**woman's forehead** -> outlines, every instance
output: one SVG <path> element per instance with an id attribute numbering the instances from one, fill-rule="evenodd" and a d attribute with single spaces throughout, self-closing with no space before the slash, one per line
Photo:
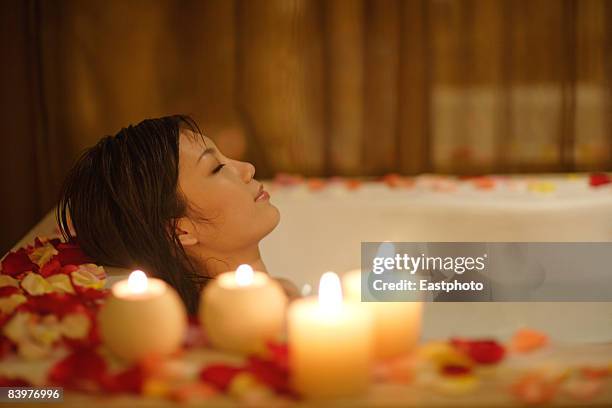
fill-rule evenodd
<path id="1" fill-rule="evenodd" d="M 209 137 L 200 134 L 189 129 L 181 129 L 179 142 L 182 148 L 192 149 L 200 151 L 210 147 L 214 148 L 215 146 L 214 142 Z"/>

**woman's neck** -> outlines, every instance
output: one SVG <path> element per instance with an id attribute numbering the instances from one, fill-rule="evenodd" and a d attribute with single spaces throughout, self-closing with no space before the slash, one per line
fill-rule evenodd
<path id="1" fill-rule="evenodd" d="M 221 273 L 236 270 L 239 265 L 244 264 L 248 264 L 256 271 L 267 273 L 267 269 L 261 257 L 258 245 L 253 248 L 250 248 L 230 254 L 217 255 L 211 254 L 200 254 L 200 258 L 205 266 L 205 269 L 208 276 L 214 277 Z"/>

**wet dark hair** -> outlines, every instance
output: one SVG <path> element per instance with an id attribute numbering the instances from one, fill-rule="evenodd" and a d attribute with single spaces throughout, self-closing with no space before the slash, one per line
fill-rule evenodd
<path id="1" fill-rule="evenodd" d="M 77 242 L 85 252 L 97 262 L 105 265 L 140 269 L 165 281 L 176 289 L 191 314 L 196 313 L 200 291 L 210 278 L 206 276 L 202 266 L 185 252 L 176 233 L 177 220 L 189 214 L 189 204 L 178 187 L 179 161 L 179 136 L 182 129 L 191 130 L 195 138 L 203 138 L 202 134 L 194 120 L 183 114 L 153 119 L 149 119 L 122 129 L 114 136 L 105 136 L 94 146 L 85 151 L 67 175 L 61 192 L 56 215 L 64 239 Z"/>

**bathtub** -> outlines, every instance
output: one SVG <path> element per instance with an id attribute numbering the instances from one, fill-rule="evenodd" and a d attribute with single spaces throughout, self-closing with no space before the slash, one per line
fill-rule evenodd
<path id="1" fill-rule="evenodd" d="M 261 249 L 263 258 L 271 274 L 291 279 L 300 289 L 308 285 L 315 291 L 321 273 L 330 270 L 340 274 L 360 266 L 360 243 L 368 241 L 413 241 L 536 242 L 612 241 L 612 192 L 601 190 L 594 192 L 584 189 L 584 185 L 572 186 L 551 195 L 536 195 L 502 196 L 470 191 L 459 194 L 432 194 L 428 189 L 394 190 L 381 183 L 366 183 L 357 191 L 348 191 L 340 184 L 313 193 L 304 185 L 283 187 L 268 183 L 272 203 L 280 210 L 281 220 L 277 228 L 262 242 Z M 599 342 L 612 341 L 612 302 L 537 302 L 445 303 L 437 302 L 425 304 L 423 338 L 430 339 L 454 336 L 491 336 L 507 340 L 518 328 L 529 327 L 543 330 L 559 342 Z M 576 189 L 586 191 L 588 195 L 574 194 Z"/>

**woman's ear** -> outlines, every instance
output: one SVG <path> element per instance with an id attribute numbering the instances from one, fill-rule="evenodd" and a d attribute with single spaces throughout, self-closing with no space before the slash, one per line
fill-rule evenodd
<path id="1" fill-rule="evenodd" d="M 196 245 L 199 241 L 193 230 L 193 224 L 189 223 L 191 225 L 184 225 L 183 219 L 177 223 L 176 227 L 176 233 L 180 241 L 183 246 L 191 246 Z"/>
<path id="2" fill-rule="evenodd" d="M 198 243 L 198 239 L 194 236 L 186 232 L 182 233 L 179 232 L 179 240 L 183 246 L 192 246 Z"/>

